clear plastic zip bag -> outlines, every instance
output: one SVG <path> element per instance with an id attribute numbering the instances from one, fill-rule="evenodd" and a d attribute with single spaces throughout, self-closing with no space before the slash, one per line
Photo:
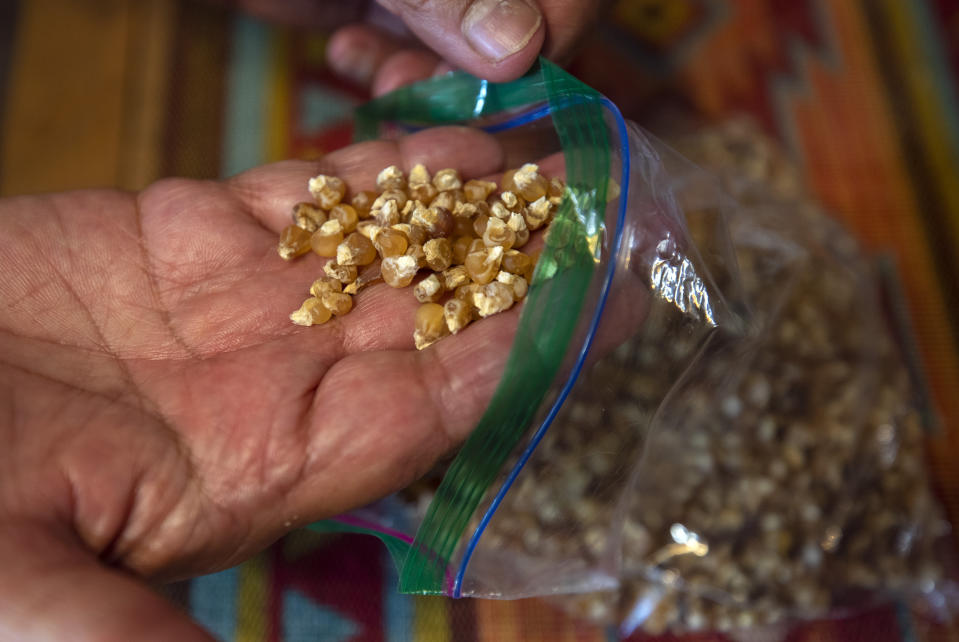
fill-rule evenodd
<path id="1" fill-rule="evenodd" d="M 455 457 L 434 472 L 435 483 L 422 484 L 356 513 L 313 526 L 322 530 L 360 530 L 383 538 L 399 567 L 401 592 L 499 598 L 550 596 L 577 613 L 633 631 L 731 629 L 834 614 L 895 594 L 921 596 L 942 609 L 953 603 L 940 554 L 948 529 L 927 486 L 912 388 L 879 305 L 875 275 L 848 236 L 807 205 L 768 192 L 746 166 L 719 177 L 698 168 L 621 117 L 612 103 L 544 60 L 531 75 L 501 86 L 458 73 L 406 88 L 362 107 L 356 118 L 360 137 L 374 138 L 452 123 L 482 128 L 503 142 L 507 167 L 540 161 L 566 180 L 568 188 L 551 227 L 514 335 L 509 362 L 485 415 Z"/>
<path id="2" fill-rule="evenodd" d="M 532 73 L 516 82 L 498 85 L 463 74 L 453 74 L 408 87 L 366 105 L 357 112 L 357 132 L 362 139 L 390 136 L 435 126 L 461 124 L 486 130 L 502 141 L 506 168 L 536 161 L 566 181 L 567 189 L 547 235 L 514 336 L 502 338 L 511 343 L 510 358 L 496 391 L 476 429 L 445 470 L 424 514 L 413 507 L 404 512 L 371 506 L 344 517 L 314 525 L 319 530 L 364 530 L 387 541 L 400 569 L 400 591 L 412 593 L 506 597 L 585 591 L 615 586 L 618 568 L 591 559 L 529 558 L 524 571 L 505 573 L 486 557 L 483 532 L 542 440 L 583 382 L 598 358 L 657 318 L 670 325 L 683 345 L 705 345 L 719 326 L 741 327 L 742 323 L 714 281 L 713 271 L 734 282 L 732 254 L 727 251 L 699 257 L 655 151 L 641 130 L 625 122 L 611 102 L 545 60 Z M 606 484 L 611 493 L 622 486 L 627 471 L 611 471 Z M 724 225 L 719 215 L 712 224 L 723 234 Z"/>

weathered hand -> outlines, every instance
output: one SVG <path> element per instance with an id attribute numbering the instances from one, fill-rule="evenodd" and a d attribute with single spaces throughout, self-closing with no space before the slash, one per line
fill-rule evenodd
<path id="1" fill-rule="evenodd" d="M 360 22 L 370 3 L 359 0 L 339 0 L 335 3 L 318 0 L 220 0 L 230 2 L 260 16 L 296 25 L 329 27 L 354 22 L 335 33 L 328 48 L 328 61 L 336 71 L 367 86 L 377 95 L 451 68 L 461 68 L 477 76 L 500 82 L 515 79 L 527 71 L 539 54 L 561 61 L 569 56 L 594 23 L 607 0 L 377 0 L 411 33 L 431 50 L 426 50 L 412 42 L 392 36 L 380 29 Z"/>
<path id="2" fill-rule="evenodd" d="M 378 285 L 362 291 L 351 314 L 320 327 L 298 328 L 288 321 L 323 264 L 313 255 L 288 265 L 275 254 L 277 231 L 288 223 L 291 205 L 307 198 L 306 179 L 319 171 L 338 174 L 357 189 L 371 188 L 377 170 L 389 164 L 457 167 L 468 177 L 501 170 L 502 152 L 493 140 L 475 131 L 446 129 L 420 133 L 397 142 L 365 143 L 331 154 L 320 165 L 291 161 L 254 170 L 224 182 L 164 180 L 139 193 L 94 191 L 0 200 L 0 444 L 0 640 L 202 640 L 207 636 L 148 589 L 138 578 L 175 578 L 232 566 L 295 527 L 357 506 L 405 485 L 466 436 L 485 406 L 502 370 L 517 312 L 497 316 L 420 352 L 413 351 L 411 329 L 416 302 L 409 292 Z"/>

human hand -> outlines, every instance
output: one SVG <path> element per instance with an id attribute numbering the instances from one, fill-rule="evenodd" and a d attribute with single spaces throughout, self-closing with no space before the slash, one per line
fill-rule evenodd
<path id="1" fill-rule="evenodd" d="M 254 170 L 225 182 L 164 180 L 137 194 L 97 191 L 0 200 L 0 328 L 0 550 L 0 640 L 208 640 L 207 636 L 144 585 L 139 578 L 170 579 L 230 567 L 294 528 L 365 503 L 406 485 L 468 434 L 485 408 L 502 370 L 518 311 L 497 315 L 421 352 L 413 350 L 411 331 L 416 302 L 409 292 L 378 285 L 362 291 L 352 312 L 321 327 L 299 328 L 288 321 L 323 264 L 313 255 L 288 265 L 275 254 L 277 231 L 288 224 L 291 205 L 306 198 L 306 179 L 319 171 L 340 175 L 357 190 L 372 187 L 376 170 L 390 164 L 457 168 L 470 177 L 501 170 L 502 152 L 492 139 L 476 131 L 437 129 L 392 142 L 363 143 L 328 155 L 322 163 L 286 162 Z"/>
<path id="2" fill-rule="evenodd" d="M 560 61 L 568 56 L 595 21 L 606 2 L 602 0 L 379 0 L 379 4 L 389 10 L 420 40 L 433 51 L 428 51 L 368 25 L 355 24 L 339 29 L 332 37 L 328 47 L 328 62 L 335 71 L 368 87 L 377 95 L 452 68 L 461 68 L 477 76 L 499 82 L 515 79 L 527 71 L 539 54 Z M 317 0 L 233 0 L 236 4 L 257 15 L 293 24 L 327 26 L 336 22 L 355 21 L 362 15 L 365 3 L 354 0 L 350 2 L 322 3 Z"/>

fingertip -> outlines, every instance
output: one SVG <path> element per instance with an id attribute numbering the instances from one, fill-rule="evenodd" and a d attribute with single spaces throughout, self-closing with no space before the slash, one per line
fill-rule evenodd
<path id="1" fill-rule="evenodd" d="M 364 25 L 348 25 L 336 31 L 331 37 L 326 49 L 327 63 L 334 72 L 363 86 L 369 86 L 383 63 L 395 52 L 398 46 L 390 37 Z"/>
<path id="2" fill-rule="evenodd" d="M 437 57 L 425 51 L 415 50 L 405 50 L 395 53 L 385 60 L 376 73 L 372 83 L 372 92 L 374 96 L 380 96 L 403 86 L 431 77 L 436 69 L 438 62 Z"/>

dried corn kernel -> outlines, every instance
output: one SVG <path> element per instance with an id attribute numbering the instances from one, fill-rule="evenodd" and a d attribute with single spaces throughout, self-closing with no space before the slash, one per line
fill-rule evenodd
<path id="1" fill-rule="evenodd" d="M 472 238 L 475 234 L 473 227 L 473 222 L 471 218 L 459 217 L 454 217 L 453 228 L 451 232 L 451 238 L 457 238 L 463 236 Z"/>
<path id="2" fill-rule="evenodd" d="M 559 205 L 565 193 L 566 185 L 562 179 L 554 177 L 550 181 L 547 195 L 550 203 L 555 206 Z"/>
<path id="3" fill-rule="evenodd" d="M 512 212 L 518 211 L 526 205 L 525 201 L 515 194 L 514 192 L 507 191 L 500 194 L 500 199 L 505 206 Z"/>
<path id="4" fill-rule="evenodd" d="M 452 262 L 458 265 L 462 265 L 468 252 L 473 239 L 471 236 L 460 236 L 452 243 Z"/>
<path id="5" fill-rule="evenodd" d="M 450 333 L 445 320 L 443 306 L 435 303 L 425 303 L 418 308 L 415 317 L 415 330 L 414 335 L 417 349 L 422 349 Z"/>
<path id="6" fill-rule="evenodd" d="M 451 211 L 455 208 L 457 203 L 462 202 L 460 190 L 452 190 L 450 191 L 442 192 L 430 201 L 430 207 L 441 207 Z"/>
<path id="7" fill-rule="evenodd" d="M 431 183 L 431 177 L 427 168 L 423 164 L 419 163 L 412 167 L 409 176 L 408 182 L 409 186 L 421 185 Z"/>
<path id="8" fill-rule="evenodd" d="M 371 214 L 372 205 L 377 196 L 375 192 L 371 191 L 360 191 L 351 200 L 351 205 L 356 211 L 359 219 L 364 220 L 370 218 Z"/>
<path id="9" fill-rule="evenodd" d="M 426 255 L 423 245 L 415 244 L 410 244 L 405 255 L 414 258 L 418 267 L 422 268 L 426 266 Z"/>
<path id="10" fill-rule="evenodd" d="M 402 210 L 409 199 L 407 195 L 404 191 L 397 189 L 388 189 L 390 190 L 383 191 L 374 201 L 371 207 L 372 211 L 382 208 L 388 201 L 395 201 L 398 210 Z"/>
<path id="11" fill-rule="evenodd" d="M 529 204 L 526 210 L 525 218 L 528 229 L 533 230 L 539 229 L 549 220 L 552 207 L 550 202 L 546 198 L 542 197 Z"/>
<path id="12" fill-rule="evenodd" d="M 393 189 L 400 189 L 405 187 L 406 182 L 404 174 L 400 168 L 395 165 L 391 165 L 381 170 L 377 177 L 376 182 L 378 188 L 382 191 Z"/>
<path id="13" fill-rule="evenodd" d="M 497 200 L 490 205 L 491 218 L 492 217 L 498 218 L 504 220 L 508 220 L 511 212 L 501 201 Z"/>
<path id="14" fill-rule="evenodd" d="M 507 310 L 513 306 L 514 300 L 514 296 L 512 288 L 498 281 L 494 281 L 485 285 L 473 294 L 473 304 L 476 308 L 479 316 L 484 318 Z"/>
<path id="15" fill-rule="evenodd" d="M 344 231 L 341 223 L 335 219 L 331 219 L 324 223 L 311 237 L 310 243 L 314 252 L 320 256 L 327 257 L 335 257 L 337 252 L 337 246 L 343 241 L 344 235 Z"/>
<path id="16" fill-rule="evenodd" d="M 382 258 L 402 255 L 406 252 L 408 245 L 408 241 L 406 235 L 398 229 L 394 228 L 382 228 L 373 241 L 375 248 Z"/>
<path id="17" fill-rule="evenodd" d="M 618 183 L 610 177 L 608 180 L 606 200 L 608 202 L 615 200 L 619 197 L 620 193 L 620 187 Z"/>
<path id="18" fill-rule="evenodd" d="M 356 232 L 371 240 L 373 240 L 378 232 L 382 229 L 375 220 L 368 219 L 359 221 L 356 228 Z"/>
<path id="19" fill-rule="evenodd" d="M 355 209 L 351 206 L 346 204 L 340 203 L 332 208 L 329 213 L 329 218 L 338 220 L 341 224 L 345 233 L 353 232 L 356 228 L 359 221 L 358 215 Z"/>
<path id="20" fill-rule="evenodd" d="M 517 170 L 513 169 L 504 172 L 504 173 L 500 181 L 500 187 L 501 191 L 516 191 L 516 186 L 514 180 L 514 176 Z"/>
<path id="21" fill-rule="evenodd" d="M 479 251 L 483 251 L 486 247 L 484 243 L 480 237 L 476 239 L 472 239 L 469 246 L 467 250 L 467 255 L 473 252 Z"/>
<path id="22" fill-rule="evenodd" d="M 461 286 L 469 283 L 469 276 L 464 266 L 455 266 L 443 271 L 441 275 L 444 285 L 445 291 L 453 291 Z"/>
<path id="23" fill-rule="evenodd" d="M 379 226 L 386 227 L 400 223 L 401 217 L 400 212 L 396 201 L 391 199 L 386 201 L 379 207 L 375 207 L 372 211 L 374 218 Z"/>
<path id="24" fill-rule="evenodd" d="M 302 255 L 309 251 L 310 247 L 310 233 L 301 227 L 294 225 L 290 225 L 282 230 L 277 248 L 279 255 L 285 260 L 289 260 Z"/>
<path id="25" fill-rule="evenodd" d="M 333 315 L 342 316 L 350 312 L 353 306 L 352 298 L 349 293 L 335 292 L 326 292 L 320 298 L 322 303 Z"/>
<path id="26" fill-rule="evenodd" d="M 321 225 L 327 220 L 327 214 L 321 209 L 313 203 L 301 202 L 294 206 L 292 212 L 293 220 L 295 225 L 311 233 L 315 231 Z"/>
<path id="27" fill-rule="evenodd" d="M 509 250 L 504 253 L 501 265 L 501 269 L 512 274 L 524 277 L 527 281 L 531 279 L 534 263 L 533 259 L 528 255 L 517 250 Z"/>
<path id="28" fill-rule="evenodd" d="M 473 202 L 480 201 L 484 201 L 495 191 L 497 187 L 495 182 L 477 180 L 473 179 L 466 182 L 463 186 L 464 197 L 469 201 Z"/>
<path id="29" fill-rule="evenodd" d="M 290 319 L 294 324 L 304 326 L 320 325 L 326 323 L 331 317 L 331 313 L 322 303 L 319 299 L 312 297 L 305 300 L 299 309 L 290 314 Z"/>
<path id="30" fill-rule="evenodd" d="M 322 298 L 323 293 L 332 292 L 341 292 L 343 287 L 341 281 L 328 277 L 323 277 L 316 279 L 310 288 L 310 292 L 313 297 Z"/>
<path id="31" fill-rule="evenodd" d="M 540 174 L 538 166 L 531 163 L 526 163 L 513 174 L 512 179 L 515 186 L 515 192 L 527 201 L 533 201 L 546 196 L 549 186 L 547 179 Z"/>
<path id="32" fill-rule="evenodd" d="M 419 267 L 416 257 L 407 255 L 384 258 L 381 264 L 381 271 L 384 281 L 393 288 L 400 288 L 408 286 L 412 281 L 418 271 Z"/>
<path id="33" fill-rule="evenodd" d="M 339 281 L 343 284 L 349 284 L 356 280 L 359 272 L 355 266 L 342 266 L 333 261 L 329 261 L 323 268 L 325 274 L 330 277 Z"/>
<path id="34" fill-rule="evenodd" d="M 346 192 L 346 187 L 344 182 L 340 178 L 321 174 L 309 180 L 308 189 L 321 208 L 325 210 L 330 210 L 341 201 Z"/>
<path id="35" fill-rule="evenodd" d="M 410 244 L 422 245 L 424 243 L 429 239 L 429 235 L 426 229 L 419 225 L 413 224 L 408 225 L 409 230 L 403 230 L 406 234 Z"/>
<path id="36" fill-rule="evenodd" d="M 521 214 L 513 212 L 507 222 L 507 227 L 515 232 L 515 240 L 512 247 L 517 248 L 521 247 L 529 241 L 530 234 L 525 220 Z"/>
<path id="37" fill-rule="evenodd" d="M 462 285 L 456 288 L 453 295 L 454 299 L 460 300 L 472 307 L 473 305 L 473 295 L 484 286 L 470 282 Z"/>
<path id="38" fill-rule="evenodd" d="M 505 250 L 511 249 L 516 239 L 516 234 L 503 220 L 496 218 L 490 218 L 483 236 L 483 242 L 488 247 L 500 246 Z"/>
<path id="39" fill-rule="evenodd" d="M 377 254 L 373 244 L 370 240 L 359 234 L 354 232 L 347 237 L 343 242 L 338 245 L 336 253 L 336 260 L 338 264 L 346 266 L 363 266 L 371 264 L 376 258 Z"/>
<path id="40" fill-rule="evenodd" d="M 479 209 L 475 203 L 461 201 L 454 204 L 452 211 L 452 213 L 457 222 L 462 221 L 468 222 L 470 218 L 479 214 Z"/>
<path id="41" fill-rule="evenodd" d="M 482 237 L 485 233 L 489 221 L 491 217 L 483 214 L 478 214 L 473 220 L 473 231 L 475 236 Z"/>
<path id="42" fill-rule="evenodd" d="M 500 271 L 496 278 L 497 282 L 502 283 L 510 288 L 516 301 L 518 301 L 526 296 L 528 292 L 528 284 L 525 278 L 505 271 Z"/>
<path id="43" fill-rule="evenodd" d="M 409 199 L 403 207 L 400 212 L 400 216 L 402 221 L 408 221 L 418 202 L 417 200 Z"/>
<path id="44" fill-rule="evenodd" d="M 464 264 L 471 279 L 476 283 L 482 285 L 489 284 L 500 270 L 500 266 L 504 252 L 503 247 L 497 246 L 482 250 L 471 252 L 467 256 Z"/>
<path id="45" fill-rule="evenodd" d="M 453 227 L 453 221 L 451 213 L 447 209 L 440 207 L 432 206 L 428 209 L 422 210 L 416 210 L 410 220 L 410 225 L 417 225 L 422 227 L 430 238 L 448 237 L 452 231 Z"/>
<path id="46" fill-rule="evenodd" d="M 432 274 L 415 286 L 413 292 L 416 299 L 421 303 L 434 302 L 439 301 L 445 292 L 445 288 L 442 281 L 437 274 Z"/>
<path id="47" fill-rule="evenodd" d="M 410 198 L 418 200 L 424 203 L 431 203 L 439 194 L 438 190 L 430 183 L 424 183 L 426 184 L 411 185 L 409 189 Z"/>
<path id="48" fill-rule="evenodd" d="M 450 267 L 453 258 L 452 249 L 452 245 L 448 238 L 437 238 L 427 241 L 423 246 L 426 264 L 429 268 L 437 272 L 440 272 Z"/>
<path id="49" fill-rule="evenodd" d="M 443 305 L 444 318 L 448 329 L 452 334 L 456 334 L 470 324 L 473 320 L 474 308 L 472 304 L 461 299 L 452 298 Z"/>
<path id="50" fill-rule="evenodd" d="M 458 171 L 454 169 L 441 169 L 433 176 L 433 184 L 440 192 L 459 189 L 463 186 Z"/>

